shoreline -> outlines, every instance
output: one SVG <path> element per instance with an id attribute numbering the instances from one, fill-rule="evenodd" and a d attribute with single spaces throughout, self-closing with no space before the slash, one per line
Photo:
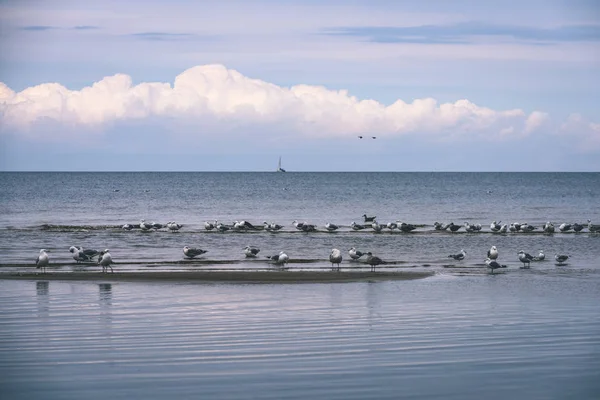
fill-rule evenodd
<path id="1" fill-rule="evenodd" d="M 216 282 L 231 283 L 333 283 L 394 280 L 409 280 L 426 278 L 434 275 L 434 272 L 401 271 L 397 272 L 373 272 L 301 271 L 178 271 L 174 272 L 121 272 L 111 273 L 89 272 L 49 273 L 44 274 L 38 273 L 0 273 L 0 280 L 74 281 L 94 281 L 129 282 L 183 282 L 212 283 Z"/>

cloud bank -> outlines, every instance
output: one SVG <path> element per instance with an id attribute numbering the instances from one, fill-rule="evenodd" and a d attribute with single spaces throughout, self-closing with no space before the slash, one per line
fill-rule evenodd
<path id="1" fill-rule="evenodd" d="M 17 93 L 0 82 L 0 130 L 6 132 L 30 132 L 39 130 L 47 121 L 74 129 L 79 135 L 86 127 L 101 130 L 108 125 L 121 121 L 163 118 L 173 121 L 208 121 L 239 126 L 269 125 L 278 127 L 283 131 L 318 137 L 370 134 L 394 136 L 406 134 L 439 135 L 443 137 L 454 137 L 458 135 L 476 135 L 502 139 L 507 137 L 528 135 L 545 127 L 549 118 L 548 114 L 538 111 L 527 114 L 522 109 L 496 110 L 479 106 L 465 99 L 450 103 L 439 103 L 433 98 L 416 99 L 411 102 L 398 100 L 389 106 L 374 100 L 360 100 L 343 90 L 331 90 L 321 86 L 299 85 L 287 88 L 249 77 L 220 65 L 203 65 L 188 69 L 176 77 L 173 84 L 153 82 L 134 85 L 131 77 L 123 74 L 109 76 L 81 90 L 71 90 L 57 83 L 47 83 L 27 88 Z"/>

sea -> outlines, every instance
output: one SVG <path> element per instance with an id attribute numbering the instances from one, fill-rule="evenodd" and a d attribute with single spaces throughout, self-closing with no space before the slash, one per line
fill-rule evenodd
<path id="1" fill-rule="evenodd" d="M 0 392 L 5 399 L 151 399 L 174 398 L 231 399 L 416 399 L 600 399 L 600 234 L 588 231 L 587 222 L 600 224 L 600 173 L 461 173 L 143 172 L 1 172 L 0 181 Z M 329 271 L 328 257 L 332 248 L 343 250 L 342 270 L 369 271 L 364 259 L 350 260 L 347 250 L 351 247 L 376 255 L 384 261 L 377 271 L 425 271 L 431 275 L 417 280 L 367 280 L 339 283 L 283 283 L 114 281 L 94 263 L 75 263 L 68 247 L 111 251 L 115 272 L 233 270 Z M 352 230 L 351 223 L 364 224 L 363 215 L 374 216 L 380 224 L 399 221 L 416 225 L 413 232 Z M 50 252 L 49 280 L 41 274 L 25 280 L 2 279 L 2 275 L 34 273 L 36 256 L 43 247 Z M 139 226 L 140 220 L 165 224 L 171 220 L 183 225 L 179 231 L 122 229 L 124 223 Z M 492 233 L 490 222 L 532 224 L 534 232 Z M 436 231 L 433 222 L 483 225 L 479 233 Z M 247 221 L 257 229 L 219 231 L 205 229 L 206 220 L 231 225 L 235 221 Z M 507 266 L 491 274 L 484 261 L 491 246 L 499 248 L 498 262 Z M 525 268 L 516 255 L 521 249 L 536 256 L 541 249 L 547 257 Z M 266 257 L 284 250 L 291 262 L 282 270 Z M 202 248 L 208 252 L 193 260 L 184 259 L 183 246 Z M 587 225 L 580 233 L 558 231 L 561 222 Z M 66 280 L 72 272 L 89 272 L 95 279 L 80 281 Z M 246 259 L 242 249 L 248 245 L 261 248 L 258 258 Z M 292 221 L 316 225 L 317 232 L 300 232 Z M 264 221 L 284 226 L 278 233 L 262 230 Z M 556 233 L 541 232 L 545 222 L 555 223 Z M 463 250 L 467 253 L 461 262 L 447 256 Z M 554 254 L 569 255 L 565 264 L 555 263 Z M 341 226 L 335 233 L 324 230 L 326 222 Z"/>

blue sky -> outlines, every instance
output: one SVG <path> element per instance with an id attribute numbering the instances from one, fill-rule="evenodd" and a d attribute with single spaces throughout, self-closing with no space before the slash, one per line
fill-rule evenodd
<path id="1" fill-rule="evenodd" d="M 289 171 L 600 171 L 600 4 L 597 0 L 465 1 L 162 1 L 4 1 L 0 1 L 0 170 L 120 170 L 273 171 L 280 155 Z"/>

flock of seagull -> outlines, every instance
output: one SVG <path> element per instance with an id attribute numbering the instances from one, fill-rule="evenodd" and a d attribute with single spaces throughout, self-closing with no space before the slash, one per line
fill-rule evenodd
<path id="1" fill-rule="evenodd" d="M 493 221 L 490 225 L 490 233 L 513 233 L 522 232 L 526 233 L 536 231 L 551 234 L 557 231 L 563 233 L 572 232 L 582 232 L 586 227 L 590 233 L 600 233 L 600 225 L 593 224 L 589 219 L 588 224 L 572 223 L 562 223 L 557 227 L 550 220 L 539 227 L 526 223 L 515 222 L 508 224 L 503 224 L 499 221 Z M 204 222 L 204 230 L 223 232 L 231 231 L 238 232 L 261 230 L 272 232 L 280 231 L 284 226 L 273 222 L 269 223 L 265 221 L 261 227 L 244 220 L 226 224 L 216 220 Z M 416 230 L 419 226 L 398 220 L 394 222 L 380 223 L 376 220 L 376 216 L 369 216 L 363 215 L 364 222 L 360 224 L 353 221 L 349 227 L 354 231 L 360 231 L 368 229 L 378 233 L 386 229 L 392 232 L 396 230 L 406 233 Z M 128 231 L 135 229 L 143 231 L 155 231 L 165 228 L 169 231 L 177 232 L 184 226 L 173 221 L 164 224 L 142 220 L 137 224 L 124 224 L 121 228 Z M 444 231 L 457 232 L 461 229 L 468 233 L 482 232 L 482 224 L 473 224 L 466 222 L 461 225 L 453 222 L 443 223 L 435 221 L 433 225 L 435 231 Z M 315 232 L 319 230 L 317 225 L 295 220 L 291 224 L 298 230 L 304 232 Z M 328 222 L 323 226 L 327 232 L 336 232 L 341 226 Z"/>
<path id="2" fill-rule="evenodd" d="M 79 246 L 70 246 L 69 251 L 76 262 L 95 262 L 102 267 L 102 273 L 114 272 L 111 265 L 113 261 L 109 249 L 99 251 L 83 248 Z M 376 232 L 380 232 L 384 227 L 392 231 L 396 229 L 408 233 L 416 229 L 415 225 L 399 221 L 382 224 L 378 223 L 375 216 L 369 216 L 363 214 L 364 224 L 351 223 L 352 230 L 361 230 L 370 227 Z M 138 228 L 144 231 L 157 230 L 165 228 L 173 233 L 178 231 L 184 226 L 173 221 L 163 224 L 141 220 L 137 226 L 133 224 L 126 224 L 121 227 L 126 230 Z M 236 221 L 229 226 L 215 221 L 205 223 L 205 229 L 224 232 L 228 230 L 243 231 L 261 229 L 247 221 Z M 490 231 L 494 233 L 521 232 L 531 232 L 539 228 L 526 223 L 503 224 L 494 220 L 490 225 Z M 370 252 L 362 252 L 353 247 L 347 251 L 352 261 L 365 256 L 365 261 L 374 273 L 376 266 L 387 263 Z M 576 223 L 561 223 L 557 229 L 561 232 L 581 232 L 586 226 L 590 233 L 600 233 L 600 225 L 595 225 L 588 219 L 588 224 L 584 225 Z M 463 225 L 457 225 L 452 222 L 445 224 L 434 222 L 434 230 L 448 230 L 455 232 L 464 227 L 466 232 L 479 232 L 483 227 L 479 224 L 471 224 L 467 222 Z M 497 269 L 507 267 L 498 262 L 498 250 L 495 245 L 488 250 L 485 263 L 492 273 Z M 518 260 L 523 263 L 523 268 L 530 268 L 530 263 L 545 260 L 545 254 L 541 249 L 538 255 L 534 256 L 522 250 L 517 253 Z M 343 259 L 342 252 L 335 247 L 328 256 L 333 270 L 341 271 L 340 265 Z M 48 250 L 41 248 L 35 266 L 45 274 L 49 261 Z M 289 262 L 289 256 L 282 250 L 277 254 L 265 257 L 276 265 L 283 266 Z M 207 252 L 207 250 L 185 246 L 183 250 L 185 258 L 192 259 Z M 291 223 L 298 230 L 304 232 L 313 232 L 317 230 L 316 225 L 295 220 Z M 259 247 L 247 246 L 242 250 L 247 258 L 257 257 L 260 251 Z M 272 232 L 281 230 L 284 226 L 274 223 L 264 222 L 262 229 Z M 457 262 L 464 260 L 467 253 L 463 248 L 459 253 L 448 255 Z M 564 254 L 555 254 L 556 265 L 564 265 L 569 256 Z M 545 233 L 555 233 L 554 223 L 546 222 L 541 229 Z M 330 232 L 336 231 L 340 226 L 327 222 L 324 228 Z"/>

